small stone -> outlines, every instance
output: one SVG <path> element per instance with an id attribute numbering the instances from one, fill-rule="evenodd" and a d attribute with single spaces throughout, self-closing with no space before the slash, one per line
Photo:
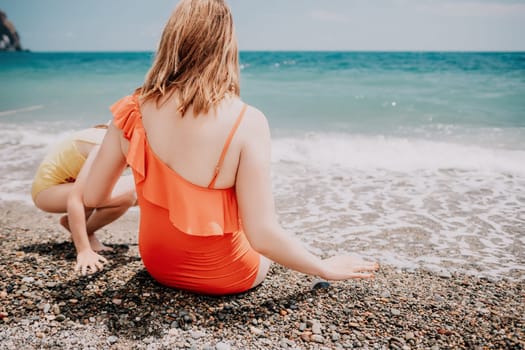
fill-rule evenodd
<path id="1" fill-rule="evenodd" d="M 4 311 L 0 312 L 0 319 L 8 318 L 7 317 L 9 314 L 6 312 L 2 312 Z"/>
<path id="2" fill-rule="evenodd" d="M 179 334 L 179 330 L 176 328 L 170 328 L 168 332 L 169 335 L 172 336 L 177 336 Z"/>
<path id="3" fill-rule="evenodd" d="M 330 282 L 323 280 L 319 279 L 315 279 L 311 284 L 311 289 L 314 290 L 322 289 L 326 289 L 330 287 Z"/>
<path id="4" fill-rule="evenodd" d="M 310 341 L 311 340 L 312 332 L 308 331 L 304 331 L 300 336 L 302 340 L 306 341 Z"/>
<path id="5" fill-rule="evenodd" d="M 35 333 L 35 336 L 38 338 L 43 338 L 45 336 L 44 333 L 40 332 L 36 332 L 38 333 Z"/>
<path id="6" fill-rule="evenodd" d="M 42 312 L 43 310 L 46 315 L 49 311 L 50 309 L 51 311 L 51 305 L 49 303 L 45 303 L 42 309 Z"/>
<path id="7" fill-rule="evenodd" d="M 288 314 L 288 312 L 286 310 L 282 309 L 281 309 L 279 313 L 280 313 L 281 316 L 284 316 Z"/>
<path id="8" fill-rule="evenodd" d="M 231 346 L 228 343 L 224 342 L 220 342 L 216 344 L 215 347 L 216 350 L 231 350 Z"/>
<path id="9" fill-rule="evenodd" d="M 443 302 L 446 300 L 440 295 L 436 294 L 434 297 L 434 301 L 438 302 L 439 303 Z"/>
<path id="10" fill-rule="evenodd" d="M 122 299 L 117 298 L 113 298 L 115 299 L 112 299 L 113 304 L 117 305 L 121 305 L 122 303 Z"/>
<path id="11" fill-rule="evenodd" d="M 325 341 L 324 337 L 321 335 L 317 334 L 313 334 L 311 337 L 311 340 L 317 343 L 324 343 Z"/>
<path id="12" fill-rule="evenodd" d="M 63 322 L 66 318 L 63 314 L 58 314 L 55 319 L 55 320 L 59 322 Z"/>
<path id="13" fill-rule="evenodd" d="M 360 324 L 355 322 L 350 322 L 348 323 L 349 327 L 353 328 L 358 329 L 360 328 Z"/>
<path id="14" fill-rule="evenodd" d="M 321 324 L 319 322 L 315 322 L 314 324 L 313 322 L 312 329 L 312 333 L 315 334 L 322 334 L 321 328 Z"/>
<path id="15" fill-rule="evenodd" d="M 437 330 L 438 333 L 442 335 L 447 335 L 447 336 L 452 334 L 452 331 L 451 331 L 447 329 L 441 328 Z"/>
<path id="16" fill-rule="evenodd" d="M 437 274 L 439 277 L 448 279 L 449 278 L 452 276 L 450 272 L 446 270 L 440 270 Z"/>
<path id="17" fill-rule="evenodd" d="M 301 331 L 304 331 L 307 327 L 306 323 L 300 323 L 299 328 L 297 328 Z"/>
<path id="18" fill-rule="evenodd" d="M 78 300 L 76 299 L 69 299 L 69 303 L 73 304 L 77 304 L 78 302 Z"/>
<path id="19" fill-rule="evenodd" d="M 53 288 L 58 284 L 55 282 L 46 282 L 45 285 L 48 288 Z"/>
<path id="20" fill-rule="evenodd" d="M 56 315 L 60 314 L 61 311 L 59 306 L 57 304 L 53 304 L 53 306 L 51 308 L 52 313 Z"/>
<path id="21" fill-rule="evenodd" d="M 383 291 L 381 294 L 381 298 L 389 298 L 391 297 L 391 293 L 387 290 Z"/>
<path id="22" fill-rule="evenodd" d="M 333 330 L 331 337 L 332 341 L 336 342 L 340 340 L 341 337 L 340 334 L 334 331 Z"/>
<path id="23" fill-rule="evenodd" d="M 118 340 L 118 337 L 111 335 L 113 336 L 109 336 L 107 339 L 108 344 L 113 345 L 111 344 L 115 344 Z"/>
<path id="24" fill-rule="evenodd" d="M 22 280 L 23 283 L 32 283 L 34 282 L 34 278 L 32 277 L 23 277 Z"/>
<path id="25" fill-rule="evenodd" d="M 204 337 L 206 334 L 204 332 L 200 331 L 191 331 L 191 333 L 190 334 L 193 339 L 198 339 Z"/>
<path id="26" fill-rule="evenodd" d="M 8 295 L 6 291 L 0 291 L 0 299 L 5 299 L 7 296 Z"/>
<path id="27" fill-rule="evenodd" d="M 250 326 L 250 331 L 251 333 L 257 335 L 257 336 L 261 336 L 265 333 L 264 332 L 262 329 L 252 326 Z"/>
<path id="28" fill-rule="evenodd" d="M 397 316 L 401 315 L 401 311 L 395 308 L 393 308 L 390 310 L 392 315 Z"/>

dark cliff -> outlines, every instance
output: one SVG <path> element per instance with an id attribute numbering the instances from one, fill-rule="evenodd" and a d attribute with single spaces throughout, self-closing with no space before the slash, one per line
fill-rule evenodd
<path id="1" fill-rule="evenodd" d="M 2 11 L 0 9 L 0 51 L 21 51 L 22 49 L 20 38 L 12 22 L 7 19 L 7 15 Z"/>

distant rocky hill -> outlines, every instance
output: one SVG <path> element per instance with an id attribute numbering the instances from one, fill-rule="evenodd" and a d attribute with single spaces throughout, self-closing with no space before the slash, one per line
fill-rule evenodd
<path id="1" fill-rule="evenodd" d="M 7 15 L 2 11 L 0 9 L 0 51 L 21 51 L 22 47 L 19 36 L 12 22 L 7 19 Z"/>

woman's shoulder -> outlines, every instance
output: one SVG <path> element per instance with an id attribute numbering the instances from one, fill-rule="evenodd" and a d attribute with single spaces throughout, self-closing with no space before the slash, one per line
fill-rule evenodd
<path id="1" fill-rule="evenodd" d="M 248 127 L 253 128 L 268 127 L 268 122 L 267 118 L 263 112 L 256 107 L 252 105 L 245 103 L 247 107 L 245 114 L 243 123 Z"/>
<path id="2" fill-rule="evenodd" d="M 267 142 L 270 138 L 270 129 L 267 117 L 261 110 L 254 106 L 247 104 L 247 106 L 244 117 L 239 127 L 239 130 L 242 135 L 242 141 L 245 145 L 252 144 L 259 144 L 262 142 Z"/>

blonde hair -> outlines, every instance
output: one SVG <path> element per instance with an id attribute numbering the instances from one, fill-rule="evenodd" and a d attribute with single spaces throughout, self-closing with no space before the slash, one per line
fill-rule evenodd
<path id="1" fill-rule="evenodd" d="M 178 111 L 183 117 L 191 106 L 195 115 L 208 112 L 211 108 L 215 108 L 224 97 L 228 94 L 240 95 L 238 49 L 231 12 L 224 0 L 181 0 L 170 17 L 163 31 L 159 47 L 154 62 L 147 75 L 144 84 L 139 90 L 143 101 L 154 99 L 158 106 L 175 93 L 178 100 Z"/>

